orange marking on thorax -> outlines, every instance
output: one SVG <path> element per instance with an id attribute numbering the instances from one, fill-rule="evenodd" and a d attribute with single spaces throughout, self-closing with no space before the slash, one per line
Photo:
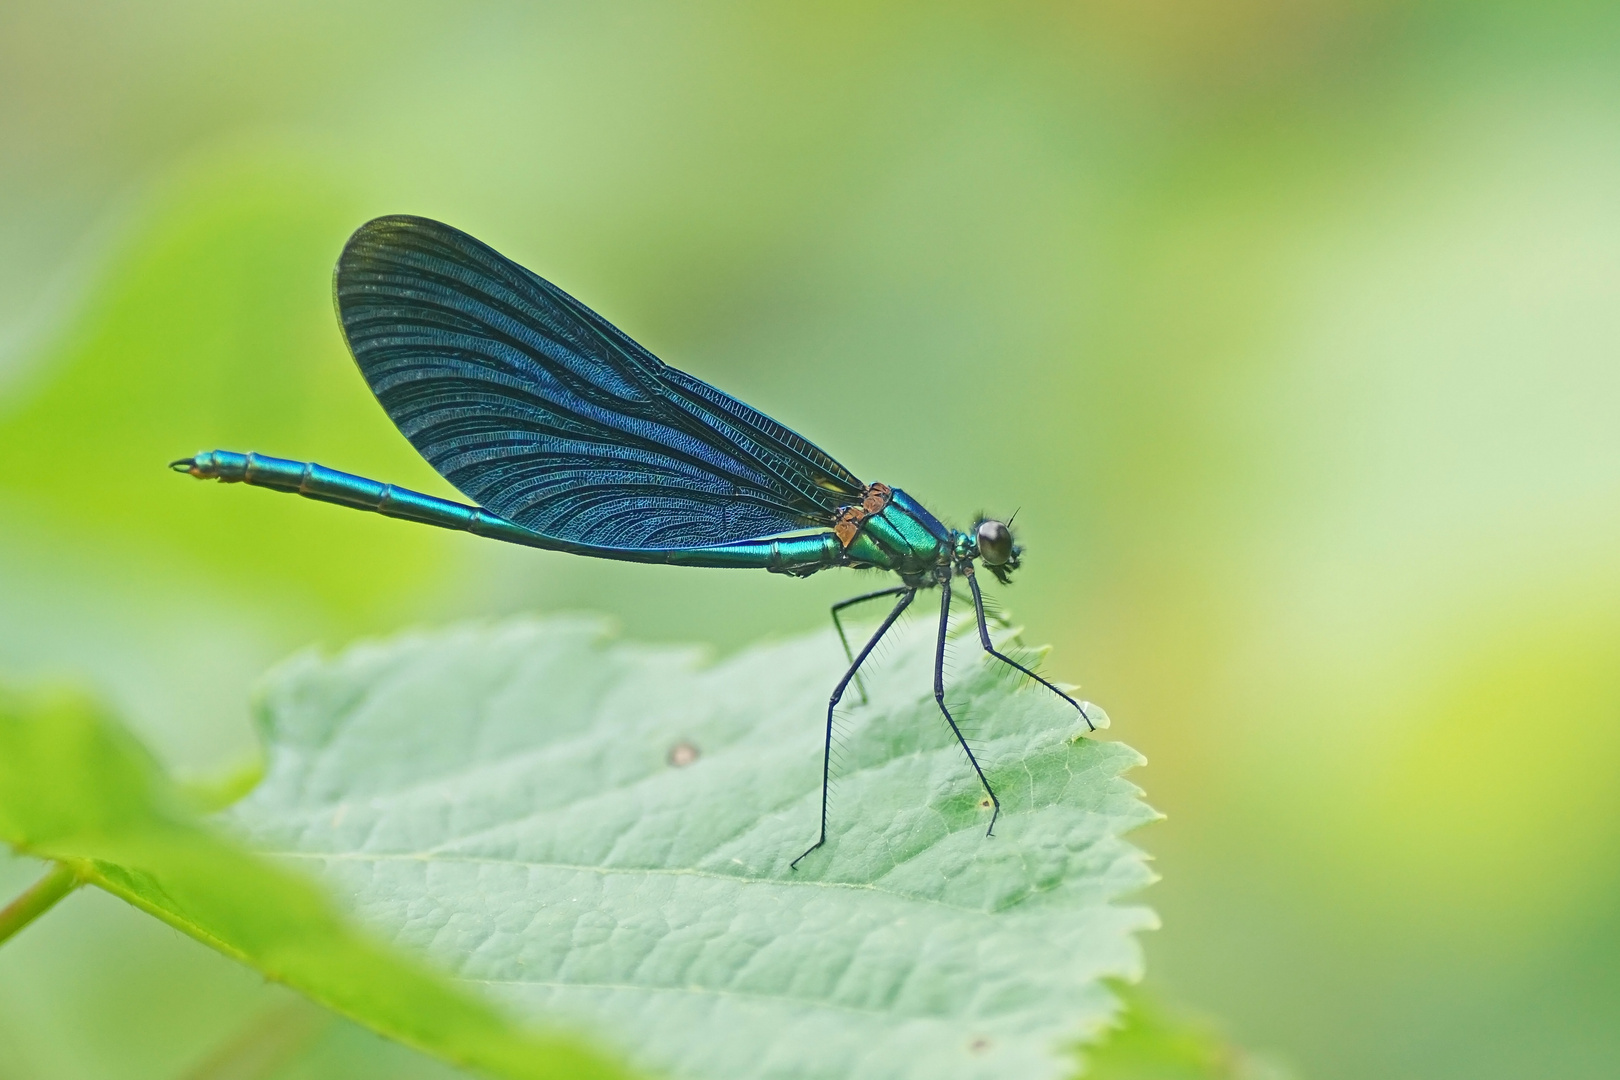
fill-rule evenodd
<path id="1" fill-rule="evenodd" d="M 866 519 L 883 511 L 892 500 L 892 489 L 881 483 L 874 483 L 866 488 L 861 504 L 844 507 L 835 520 L 833 530 L 843 548 L 847 550 L 859 532 Z"/>

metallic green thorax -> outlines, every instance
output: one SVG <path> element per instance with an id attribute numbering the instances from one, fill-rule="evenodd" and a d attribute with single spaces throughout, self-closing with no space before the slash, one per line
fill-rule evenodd
<path id="1" fill-rule="evenodd" d="M 844 553 L 843 565 L 893 570 L 909 583 L 919 582 L 930 576 L 942 565 L 948 568 L 955 552 L 957 534 L 947 529 L 925 509 L 900 490 L 894 489 L 891 501 L 882 511 L 865 519 L 860 530 Z"/>

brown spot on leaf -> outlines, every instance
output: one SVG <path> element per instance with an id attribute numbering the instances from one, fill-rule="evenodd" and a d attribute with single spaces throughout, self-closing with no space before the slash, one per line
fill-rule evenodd
<path id="1" fill-rule="evenodd" d="M 670 749 L 668 756 L 668 760 L 671 765 L 677 767 L 685 767 L 695 762 L 700 755 L 698 748 L 690 742 L 682 741 Z"/>

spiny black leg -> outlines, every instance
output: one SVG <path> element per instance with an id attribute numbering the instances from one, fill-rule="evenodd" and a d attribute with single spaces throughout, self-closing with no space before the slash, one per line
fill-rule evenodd
<path id="1" fill-rule="evenodd" d="M 970 567 L 965 573 L 973 596 L 979 634 L 983 649 L 989 654 L 1016 669 L 1045 686 L 1077 709 L 1091 731 L 1096 729 L 1080 703 L 1046 679 L 1008 657 L 994 648 L 988 631 L 982 595 L 975 576 Z"/>
<path id="2" fill-rule="evenodd" d="M 846 654 L 846 660 L 853 664 L 854 657 L 839 618 L 839 612 L 843 609 L 859 603 L 885 596 L 894 595 L 908 591 L 908 586 L 896 586 L 860 595 L 835 603 L 831 608 L 831 615 Z M 863 704 L 869 703 L 862 679 L 857 671 L 855 682 Z"/>
<path id="3" fill-rule="evenodd" d="M 908 587 L 902 587 L 897 590 L 903 594 L 871 638 L 852 662 L 850 667 L 837 684 L 829 700 L 824 747 L 824 760 L 820 831 L 817 842 L 791 862 L 790 868 L 795 869 L 798 862 L 824 844 L 826 838 L 828 795 L 828 786 L 830 775 L 830 752 L 834 711 L 850 681 L 855 677 L 860 666 L 914 598 L 916 589 Z"/>
<path id="4" fill-rule="evenodd" d="M 947 580 L 942 583 L 942 601 L 936 655 L 934 679 L 934 695 L 939 708 L 956 736 L 993 805 L 993 813 L 986 835 L 993 835 L 993 828 L 999 813 L 999 801 L 972 751 L 947 707 L 944 698 L 944 678 L 943 667 L 951 599 L 951 583 Z"/>

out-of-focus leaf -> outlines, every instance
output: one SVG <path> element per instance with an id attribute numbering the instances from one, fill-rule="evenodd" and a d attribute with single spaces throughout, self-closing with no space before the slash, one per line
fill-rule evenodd
<path id="1" fill-rule="evenodd" d="M 1127 1008 L 1120 1018 L 1120 1026 L 1084 1052 L 1082 1075 L 1089 1080 L 1290 1080 L 1292 1073 L 1231 1043 L 1213 1024 L 1173 1013 L 1137 988 L 1121 990 Z"/>
<path id="2" fill-rule="evenodd" d="M 318 871 L 363 919 L 535 1017 L 570 1018 L 648 1067 L 682 1077 L 1054 1077 L 1071 1066 L 1063 1044 L 1097 1036 L 1117 1011 L 1105 979 L 1139 972 L 1135 932 L 1155 922 L 1149 910 L 1113 903 L 1152 880 L 1141 854 L 1119 836 L 1156 816 L 1121 774 L 1142 760 L 1125 745 L 1088 739 L 1076 711 L 1038 687 L 1023 688 L 980 661 L 975 639 L 957 644 L 949 696 L 1004 803 L 994 838 L 984 837 L 990 809 L 931 697 L 932 636 L 925 620 L 895 640 L 892 670 L 870 677 L 871 705 L 850 708 L 840 726 L 828 845 L 789 868 L 816 833 L 823 703 L 844 662 L 835 638 L 825 634 L 752 649 L 710 668 L 691 650 L 612 643 L 595 622 L 562 619 L 473 626 L 355 647 L 330 660 L 306 653 L 270 677 L 261 714 L 270 757 L 264 782 L 230 814 L 261 848 Z"/>
<path id="3" fill-rule="evenodd" d="M 186 801 L 127 732 L 92 706 L 77 698 L 28 699 L 0 696 L 0 837 L 14 848 L 71 865 L 82 878 L 347 1016 L 430 1053 L 506 1077 L 569 1078 L 623 1075 L 571 1039 L 523 1034 L 476 997 L 353 931 L 312 884 L 249 853 L 192 818 Z"/>
<path id="4" fill-rule="evenodd" d="M 112 535 L 111 557 L 128 560 L 132 549 L 215 576 L 215 582 L 261 603 L 295 598 L 342 619 L 399 607 L 397 582 L 428 583 L 449 539 L 430 529 L 394 529 L 374 518 L 253 492 L 205 487 L 167 470 L 168 461 L 217 446 L 314 459 L 351 471 L 377 470 L 396 482 L 447 491 L 378 408 L 347 353 L 332 310 L 330 275 L 345 236 L 367 216 L 353 198 L 295 159 L 226 157 L 160 183 L 122 246 L 72 317 L 70 330 L 41 356 L 0 407 L 0 500 L 31 524 L 70 532 L 83 543 Z"/>

